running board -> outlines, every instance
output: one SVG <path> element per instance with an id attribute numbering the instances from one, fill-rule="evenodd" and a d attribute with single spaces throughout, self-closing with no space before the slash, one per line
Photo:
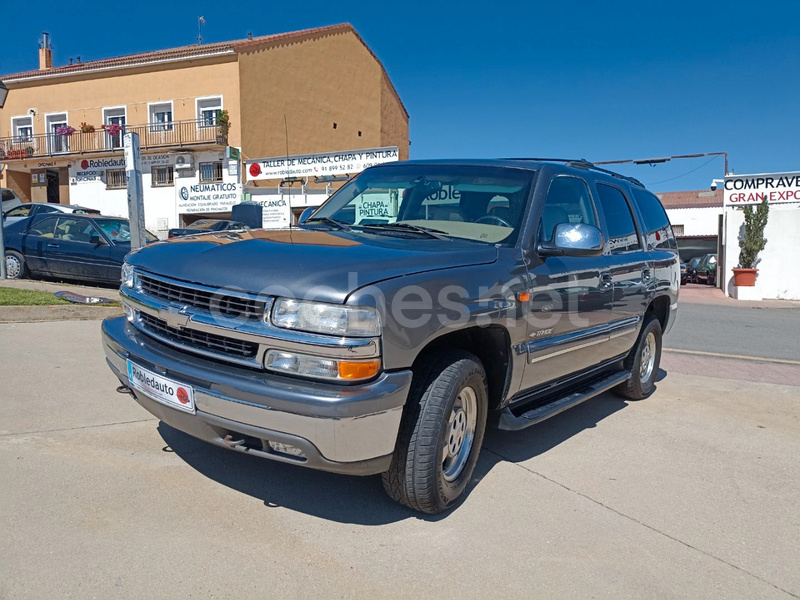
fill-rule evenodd
<path id="1" fill-rule="evenodd" d="M 520 430 L 541 422 L 590 399 L 626 381 L 631 377 L 631 373 L 626 371 L 616 373 L 594 382 L 564 397 L 544 405 L 535 408 L 519 416 L 515 416 L 508 407 L 503 410 L 499 418 L 498 428 L 504 430 Z"/>

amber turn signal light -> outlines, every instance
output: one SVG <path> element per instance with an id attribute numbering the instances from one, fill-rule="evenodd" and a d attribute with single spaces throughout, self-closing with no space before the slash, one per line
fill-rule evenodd
<path id="1" fill-rule="evenodd" d="M 518 301 L 523 302 L 528 302 L 530 299 L 530 293 L 528 292 L 521 292 L 517 294 L 517 297 Z"/>
<path id="2" fill-rule="evenodd" d="M 366 361 L 346 361 L 340 360 L 338 364 L 338 371 L 340 379 L 349 380 L 356 380 L 369 378 L 377 374 L 380 368 L 380 360 L 375 360 Z"/>

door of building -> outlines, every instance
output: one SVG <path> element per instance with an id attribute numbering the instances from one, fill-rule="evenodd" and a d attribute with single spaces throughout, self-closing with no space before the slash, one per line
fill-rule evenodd
<path id="1" fill-rule="evenodd" d="M 47 184 L 47 202 L 59 204 L 60 202 L 60 185 L 59 170 L 46 170 Z"/>

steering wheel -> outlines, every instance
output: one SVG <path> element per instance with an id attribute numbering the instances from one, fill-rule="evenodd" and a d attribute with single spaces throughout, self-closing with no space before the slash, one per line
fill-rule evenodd
<path id="1" fill-rule="evenodd" d="M 499 224 L 499 225 L 510 228 L 514 226 L 504 219 L 496 215 L 488 214 L 481 217 L 474 222 L 476 223 Z"/>

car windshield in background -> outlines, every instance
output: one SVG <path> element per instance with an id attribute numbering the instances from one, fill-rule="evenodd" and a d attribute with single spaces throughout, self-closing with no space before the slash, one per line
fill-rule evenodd
<path id="1" fill-rule="evenodd" d="M 97 224 L 107 237 L 113 241 L 122 243 L 126 242 L 130 242 L 131 236 L 129 222 L 126 220 L 105 219 L 96 222 Z M 148 242 L 158 240 L 157 236 L 146 230 L 145 234 Z"/>
<path id="2" fill-rule="evenodd" d="M 223 222 L 216 220 L 203 219 L 194 222 L 186 227 L 189 229 L 210 229 L 219 224 Z"/>
<path id="3" fill-rule="evenodd" d="M 525 209 L 534 173 L 526 170 L 497 167 L 466 166 L 404 165 L 369 169 L 345 186 L 308 219 L 307 223 L 346 228 L 355 233 L 384 233 L 388 235 L 416 235 L 441 238 L 448 237 L 487 243 L 514 243 Z"/>

